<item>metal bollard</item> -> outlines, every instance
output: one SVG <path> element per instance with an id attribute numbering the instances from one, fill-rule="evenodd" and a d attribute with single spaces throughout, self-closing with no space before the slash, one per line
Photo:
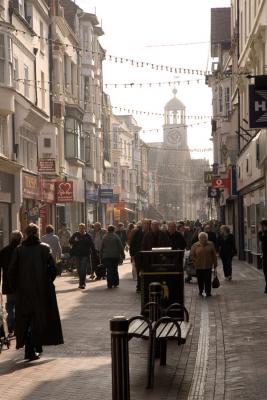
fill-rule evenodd
<path id="1" fill-rule="evenodd" d="M 153 282 L 149 284 L 149 302 L 157 303 L 154 306 L 153 303 L 149 309 L 149 317 L 150 321 L 157 321 L 160 317 L 161 293 L 162 295 L 162 285 L 158 282 Z"/>
<path id="2" fill-rule="evenodd" d="M 129 362 L 128 339 L 128 320 L 123 316 L 116 316 L 110 320 L 111 342 L 112 371 L 112 400 L 130 400 L 130 392 L 129 369 Z"/>

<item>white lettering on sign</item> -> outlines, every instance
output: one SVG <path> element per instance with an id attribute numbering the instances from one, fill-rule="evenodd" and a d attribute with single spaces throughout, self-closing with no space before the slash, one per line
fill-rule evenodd
<path id="1" fill-rule="evenodd" d="M 261 103 L 257 101 L 255 101 L 255 111 L 257 112 L 261 110 L 263 111 L 267 111 L 266 102 L 267 101 L 262 101 Z"/>

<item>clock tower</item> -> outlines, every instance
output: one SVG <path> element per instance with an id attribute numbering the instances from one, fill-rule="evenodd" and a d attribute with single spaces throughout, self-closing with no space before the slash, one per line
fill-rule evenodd
<path id="1" fill-rule="evenodd" d="M 174 149 L 187 148 L 187 135 L 185 123 L 185 107 L 183 103 L 176 97 L 177 91 L 176 89 L 173 89 L 173 93 L 174 97 L 165 105 L 164 121 L 163 132 L 164 141 L 163 145 Z"/>

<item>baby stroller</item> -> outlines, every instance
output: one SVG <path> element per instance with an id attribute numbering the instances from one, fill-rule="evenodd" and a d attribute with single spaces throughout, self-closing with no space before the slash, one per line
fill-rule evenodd
<path id="1" fill-rule="evenodd" d="M 192 259 L 190 255 L 190 251 L 185 251 L 184 264 L 184 270 L 186 273 L 185 281 L 186 283 L 190 283 L 192 279 L 192 277 L 196 277 L 196 270 L 193 263 Z"/>
<path id="2" fill-rule="evenodd" d="M 10 340 L 8 336 L 8 331 L 3 306 L 2 294 L 0 292 L 0 353 L 2 352 L 2 348 L 5 346 L 6 346 L 8 350 L 10 346 Z"/>

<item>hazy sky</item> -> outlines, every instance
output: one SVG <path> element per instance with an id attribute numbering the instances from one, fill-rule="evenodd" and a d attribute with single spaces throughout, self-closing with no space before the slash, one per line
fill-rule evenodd
<path id="1" fill-rule="evenodd" d="M 210 8 L 230 6 L 230 0 L 131 0 L 75 0 L 86 11 L 96 13 L 101 22 L 105 34 L 101 39 L 101 43 L 106 50 L 107 54 L 160 64 L 193 69 L 206 69 L 209 64 Z M 173 86 L 164 85 L 160 87 L 156 86 L 131 89 L 108 87 L 105 91 L 110 95 L 113 106 L 128 108 L 132 110 L 139 110 L 163 113 L 165 104 L 172 96 Z M 170 72 L 156 71 L 149 68 L 138 68 L 125 64 L 117 64 L 107 60 L 104 64 L 104 83 L 119 83 L 166 82 L 178 80 L 192 80 L 200 77 L 194 75 L 175 74 Z M 179 99 L 185 104 L 187 115 L 211 115 L 211 91 L 204 83 L 204 78 L 202 78 L 203 83 L 199 84 L 195 83 L 177 86 Z M 190 148 L 211 148 L 211 142 L 209 141 L 211 130 L 210 122 L 188 128 L 188 143 Z M 163 117 L 133 115 L 139 124 L 146 132 L 141 135 L 145 141 L 162 141 L 162 133 L 149 130 L 161 128 L 164 122 Z M 206 154 L 199 152 L 192 155 L 196 157 L 207 157 L 211 160 L 212 153 Z M 186 123 L 190 124 L 198 121 L 188 119 Z M 115 108 L 114 113 L 119 113 Z"/>

